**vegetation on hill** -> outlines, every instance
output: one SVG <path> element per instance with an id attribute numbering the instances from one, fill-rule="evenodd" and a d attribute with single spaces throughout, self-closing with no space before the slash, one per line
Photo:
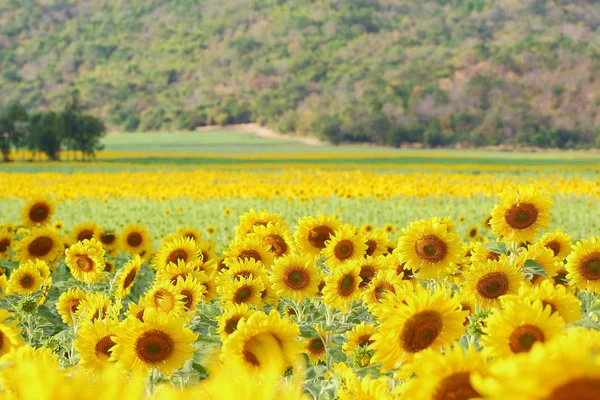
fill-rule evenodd
<path id="1" fill-rule="evenodd" d="M 600 5 L 599 1 L 559 0 L 167 0 L 1 0 L 0 5 L 0 108 L 17 101 L 29 108 L 52 109 L 65 102 L 73 86 L 78 88 L 94 114 L 104 119 L 110 128 L 131 131 L 192 129 L 201 125 L 258 122 L 288 134 L 314 134 L 336 143 L 354 141 L 393 145 L 421 142 L 428 146 L 514 144 L 547 147 L 586 147 L 600 144 Z"/>

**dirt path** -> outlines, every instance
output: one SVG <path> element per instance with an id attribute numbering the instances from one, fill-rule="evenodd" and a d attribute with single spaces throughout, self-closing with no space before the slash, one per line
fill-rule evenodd
<path id="1" fill-rule="evenodd" d="M 221 126 L 216 125 L 197 128 L 196 131 L 202 132 L 203 131 L 216 131 L 214 130 L 224 129 L 238 133 L 257 136 L 262 138 L 282 140 L 294 141 L 313 146 L 320 146 L 325 144 L 324 142 L 314 137 L 307 137 L 281 134 L 271 130 L 268 128 L 252 123 L 247 124 L 241 124 Z"/>

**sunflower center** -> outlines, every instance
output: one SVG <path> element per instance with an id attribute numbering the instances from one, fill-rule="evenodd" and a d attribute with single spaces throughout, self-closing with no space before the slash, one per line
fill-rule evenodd
<path id="1" fill-rule="evenodd" d="M 589 254 L 582 259 L 580 263 L 580 275 L 587 280 L 596 280 L 600 279 L 600 252 L 594 252 Z"/>
<path id="2" fill-rule="evenodd" d="M 94 234 L 93 230 L 87 229 L 83 229 L 77 236 L 77 241 L 79 242 L 84 240 L 88 240 L 92 239 Z"/>
<path id="3" fill-rule="evenodd" d="M 77 269 L 83 272 L 89 272 L 93 270 L 94 266 L 94 262 L 86 255 L 77 255 L 76 258 L 77 256 L 75 263 L 77 267 Z"/>
<path id="4" fill-rule="evenodd" d="M 100 356 L 103 355 L 108 357 L 111 355 L 111 351 L 112 347 L 116 344 L 111 340 L 110 336 L 105 336 L 98 341 L 95 346 L 95 352 L 96 356 Z"/>
<path id="5" fill-rule="evenodd" d="M 43 222 L 44 221 L 48 218 L 50 210 L 49 209 L 48 205 L 47 205 L 43 203 L 35 203 L 31 208 L 29 212 L 29 218 L 33 221 L 37 223 Z"/>
<path id="6" fill-rule="evenodd" d="M 105 245 L 109 245 L 113 244 L 116 239 L 116 238 L 115 234 L 111 233 L 104 233 L 101 237 L 101 243 Z"/>
<path id="7" fill-rule="evenodd" d="M 187 261 L 188 255 L 186 251 L 182 249 L 178 248 L 171 252 L 168 256 L 166 260 L 167 264 L 172 263 L 177 264 L 178 260 L 183 260 L 184 262 Z"/>
<path id="8" fill-rule="evenodd" d="M 251 297 L 252 293 L 252 288 L 248 286 L 241 286 L 236 292 L 234 296 L 234 302 L 238 304 L 245 302 Z"/>
<path id="9" fill-rule="evenodd" d="M 500 272 L 493 272 L 487 274 L 480 278 L 476 285 L 476 289 L 479 294 L 483 297 L 487 299 L 495 299 L 507 293 L 509 284 L 508 277 L 507 279 L 506 275 Z"/>
<path id="10" fill-rule="evenodd" d="M 34 279 L 31 275 L 27 274 L 25 274 L 20 278 L 19 283 L 22 288 L 27 289 L 31 288 L 33 285 L 35 280 Z"/>
<path id="11" fill-rule="evenodd" d="M 440 381 L 432 398 L 434 400 L 447 400 L 451 399 L 456 400 L 463 400 L 482 397 L 471 385 L 470 380 L 470 372 L 457 372 L 446 377 Z"/>
<path id="12" fill-rule="evenodd" d="M 366 253 L 367 256 L 372 256 L 377 248 L 377 244 L 375 240 L 370 239 L 366 241 L 367 248 Z"/>
<path id="13" fill-rule="evenodd" d="M 531 348 L 535 342 L 544 342 L 545 337 L 543 332 L 537 327 L 533 325 L 526 324 L 518 327 L 513 331 L 509 339 L 509 345 L 512 352 L 515 353 L 528 352 Z"/>
<path id="14" fill-rule="evenodd" d="M 45 256 L 49 253 L 53 246 L 54 241 L 50 238 L 45 236 L 41 236 L 34 239 L 28 246 L 28 252 L 33 256 L 39 258 Z"/>
<path id="15" fill-rule="evenodd" d="M 124 280 L 123 283 L 123 289 L 127 289 L 131 285 L 135 278 L 137 273 L 137 271 L 136 269 L 132 269 L 127 275 Z"/>
<path id="16" fill-rule="evenodd" d="M 135 350 L 138 357 L 144 362 L 150 364 L 157 364 L 165 361 L 173 354 L 174 348 L 174 344 L 172 338 L 167 334 L 158 330 L 152 330 L 143 333 L 136 341 L 135 346 Z"/>
<path id="17" fill-rule="evenodd" d="M 547 301 L 543 300 L 542 299 L 543 308 L 547 307 L 545 306 L 550 306 L 551 310 L 551 313 L 553 313 L 557 312 L 557 309 L 555 305 Z"/>
<path id="18" fill-rule="evenodd" d="M 505 221 L 511 228 L 516 229 L 523 229 L 527 228 L 535 223 L 538 217 L 538 210 L 533 204 L 529 203 L 514 204 L 505 214 Z"/>
<path id="19" fill-rule="evenodd" d="M 193 295 L 190 290 L 185 289 L 181 291 L 180 294 L 184 296 L 183 300 L 185 304 L 184 303 L 184 307 L 186 310 L 190 310 L 193 304 Z"/>
<path id="20" fill-rule="evenodd" d="M 238 258 L 243 260 L 248 259 L 252 259 L 258 262 L 262 261 L 262 259 L 259 253 L 255 250 L 247 249 L 248 250 L 243 250 L 239 253 Z"/>
<path id="21" fill-rule="evenodd" d="M 361 269 L 359 275 L 360 276 L 362 280 L 360 284 L 359 283 L 359 288 L 364 288 L 369 285 L 372 280 L 374 277 L 376 272 L 374 267 L 369 265 L 363 265 L 365 266 L 361 266 Z"/>
<path id="22" fill-rule="evenodd" d="M 129 246 L 133 247 L 137 247 L 141 245 L 143 239 L 141 234 L 137 232 L 133 232 L 128 235 L 126 240 Z"/>
<path id="23" fill-rule="evenodd" d="M 325 350 L 325 345 L 322 339 L 320 338 L 314 338 L 316 339 L 311 339 L 309 343 L 309 348 L 311 353 L 316 354 L 323 353 Z"/>
<path id="24" fill-rule="evenodd" d="M 382 282 L 375 287 L 373 291 L 373 299 L 378 302 L 380 302 L 383 297 L 384 293 L 388 291 L 395 293 L 395 289 L 394 288 L 390 283 L 386 282 Z"/>
<path id="25" fill-rule="evenodd" d="M 371 335 L 362 335 L 356 340 L 357 346 L 361 347 L 365 347 L 375 342 L 372 340 L 371 339 Z"/>
<path id="26" fill-rule="evenodd" d="M 417 254 L 422 260 L 434 263 L 438 262 L 444 258 L 447 254 L 447 247 L 446 243 L 435 235 L 428 235 L 417 239 L 415 246 L 415 250 Z"/>
<path id="27" fill-rule="evenodd" d="M 549 400 L 570 400 L 574 399 L 581 400 L 595 400 L 600 398 L 600 379 L 593 377 L 581 377 L 570 380 L 554 389 L 547 398 Z"/>
<path id="28" fill-rule="evenodd" d="M 474 228 L 470 230 L 468 235 L 469 235 L 470 238 L 473 238 L 477 236 L 477 229 L 474 229 Z"/>
<path id="29" fill-rule="evenodd" d="M 243 352 L 242 353 L 245 361 L 254 366 L 259 367 L 260 365 L 259 361 L 258 360 L 254 354 L 251 351 L 247 350 L 243 350 Z"/>
<path id="30" fill-rule="evenodd" d="M 310 282 L 310 278 L 306 271 L 300 269 L 296 269 L 291 271 L 284 277 L 286 286 L 294 290 L 301 290 L 308 286 Z"/>
<path id="31" fill-rule="evenodd" d="M 288 246 L 285 240 L 281 236 L 277 235 L 267 235 L 263 240 L 264 244 L 268 245 L 270 247 L 270 251 L 277 257 L 278 257 L 284 254 L 288 251 Z"/>
<path id="32" fill-rule="evenodd" d="M 332 234 L 334 233 L 332 229 L 327 226 L 318 226 L 313 228 L 309 231 L 308 238 L 309 243 L 315 248 L 322 249 L 326 247 L 325 242 L 329 240 Z"/>
<path id="33" fill-rule="evenodd" d="M 337 259 L 341 261 L 345 260 L 351 257 L 353 253 L 354 247 L 353 243 L 349 240 L 345 239 L 335 245 L 334 250 L 334 254 Z"/>
<path id="34" fill-rule="evenodd" d="M 434 342 L 441 332 L 443 328 L 443 321 L 441 315 L 435 311 L 428 310 L 414 314 L 405 324 L 402 330 L 400 339 L 402 348 L 407 352 L 412 353 L 416 353 L 429 347 Z"/>
<path id="35" fill-rule="evenodd" d="M 339 282 L 338 292 L 340 296 L 346 297 L 350 296 L 354 291 L 354 287 L 355 279 L 353 275 L 345 275 Z"/>
<path id="36" fill-rule="evenodd" d="M 73 299 L 67 303 L 67 307 L 72 313 L 76 313 L 77 311 L 77 309 L 81 301 L 80 299 Z"/>
<path id="37" fill-rule="evenodd" d="M 8 248 L 10 244 L 10 239 L 6 238 L 2 238 L 4 239 L 0 239 L 0 253 L 1 253 L 5 252 Z"/>
<path id="38" fill-rule="evenodd" d="M 555 258 L 559 253 L 561 249 L 561 246 L 559 242 L 555 240 L 546 243 L 545 247 L 551 249 L 554 253 Z"/>
<path id="39" fill-rule="evenodd" d="M 191 232 L 186 232 L 188 233 L 184 233 L 183 236 L 185 238 L 189 238 L 195 240 L 193 241 L 197 241 L 197 238 L 195 234 Z"/>
<path id="40" fill-rule="evenodd" d="M 559 270 L 555 276 L 553 278 L 555 285 L 567 285 L 567 279 L 566 277 L 568 273 L 568 271 L 564 270 Z"/>
<path id="41" fill-rule="evenodd" d="M 105 267 L 104 271 L 107 272 L 112 273 L 114 269 L 114 264 L 111 262 L 107 262 L 109 261 L 105 262 Z"/>
<path id="42" fill-rule="evenodd" d="M 98 307 L 95 312 L 92 316 L 91 319 L 92 322 L 104 316 L 106 316 L 107 312 L 107 308 L 105 307 Z"/>
<path id="43" fill-rule="evenodd" d="M 228 320 L 227 321 L 225 325 L 224 330 L 227 334 L 231 334 L 235 331 L 236 331 L 238 324 L 241 318 L 237 317 L 233 317 Z"/>

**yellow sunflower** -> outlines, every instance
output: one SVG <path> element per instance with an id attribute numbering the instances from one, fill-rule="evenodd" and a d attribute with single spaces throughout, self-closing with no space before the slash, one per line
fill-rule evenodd
<path id="1" fill-rule="evenodd" d="M 223 284 L 227 282 L 249 277 L 260 278 L 264 284 L 268 284 L 268 275 L 267 271 L 262 263 L 251 258 L 245 259 L 236 259 L 231 262 L 229 267 L 221 270 L 219 280 L 219 284 Z"/>
<path id="2" fill-rule="evenodd" d="M 349 310 L 350 303 L 359 299 L 361 293 L 359 289 L 359 285 L 361 281 L 360 275 L 360 268 L 354 264 L 348 263 L 336 269 L 333 275 L 325 277 L 325 286 L 322 291 L 324 303 L 335 308 L 339 308 L 345 312 Z"/>
<path id="3" fill-rule="evenodd" d="M 10 293 L 23 294 L 31 294 L 39 291 L 45 279 L 41 276 L 40 272 L 36 267 L 35 262 L 28 262 L 22 264 L 11 273 L 8 283 L 7 291 Z"/>
<path id="4" fill-rule="evenodd" d="M 204 264 L 217 261 L 217 256 L 215 250 L 215 243 L 211 241 L 207 240 L 201 240 L 196 242 L 196 245 L 201 254 L 201 258 Z"/>
<path id="5" fill-rule="evenodd" d="M 472 386 L 470 380 L 471 375 L 486 371 L 485 358 L 471 345 L 466 349 L 458 345 L 444 353 L 433 351 L 424 352 L 419 362 L 411 363 L 411 372 L 415 375 L 401 387 L 401 397 L 418 400 L 443 399 L 477 399 L 482 397 Z"/>
<path id="6" fill-rule="evenodd" d="M 170 263 L 177 264 L 180 260 L 185 263 L 197 261 L 201 261 L 201 254 L 195 243 L 194 239 L 181 237 L 183 238 L 177 238 L 169 242 L 161 247 L 154 257 L 152 265 L 156 269 L 160 271 L 166 268 Z"/>
<path id="7" fill-rule="evenodd" d="M 395 270 L 379 270 L 375 276 L 364 291 L 362 297 L 370 310 L 375 307 L 377 307 L 386 293 L 389 292 L 395 294 L 398 289 L 402 287 L 403 291 L 408 289 L 408 283 L 402 279 L 403 277 L 402 273 L 398 276 Z"/>
<path id="8" fill-rule="evenodd" d="M 75 323 L 74 317 L 78 314 L 78 310 L 81 302 L 87 298 L 87 296 L 81 289 L 77 288 L 71 288 L 64 292 L 60 295 L 56 304 L 57 312 L 61 317 L 64 323 L 69 324 L 67 325 L 71 326 Z"/>
<path id="9" fill-rule="evenodd" d="M 33 227 L 38 225 L 42 226 L 49 223 L 55 211 L 54 205 L 49 198 L 40 196 L 34 198 L 25 205 L 21 215 L 21 220 L 24 226 Z"/>
<path id="10" fill-rule="evenodd" d="M 107 319 L 105 320 L 85 321 L 77 331 L 77 337 L 73 344 L 78 353 L 79 363 L 81 366 L 98 371 L 102 371 L 109 363 L 109 359 L 112 349 L 115 344 L 110 336 L 115 336 L 115 330 L 118 325 L 118 321 Z"/>
<path id="11" fill-rule="evenodd" d="M 208 279 L 200 284 L 204 287 L 204 302 L 210 302 L 216 299 L 218 294 L 217 291 L 217 283 L 216 285 L 217 277 L 217 272 L 213 272 L 212 274 L 208 275 Z"/>
<path id="12" fill-rule="evenodd" d="M 388 237 L 386 232 L 382 231 L 371 231 L 363 234 L 367 248 L 365 252 L 366 256 L 375 257 L 381 256 L 387 252 L 387 245 L 389 241 Z"/>
<path id="13" fill-rule="evenodd" d="M 278 296 L 291 298 L 299 302 L 306 298 L 314 298 L 319 291 L 318 286 L 321 280 L 320 268 L 316 264 L 314 257 L 309 255 L 287 255 L 276 259 L 270 275 L 272 286 Z"/>
<path id="14" fill-rule="evenodd" d="M 474 314 L 477 310 L 477 299 L 475 295 L 471 293 L 467 292 L 461 292 L 454 295 L 458 299 L 461 310 L 469 312 L 465 319 L 462 325 L 467 326 L 470 322 L 470 315 Z"/>
<path id="15" fill-rule="evenodd" d="M 167 281 L 174 285 L 176 285 L 179 278 L 185 279 L 188 277 L 193 277 L 201 283 L 208 279 L 207 273 L 197 267 L 204 265 L 201 260 L 197 260 L 185 263 L 181 258 L 177 263 L 170 263 L 165 267 L 158 270 L 155 278 L 157 282 Z"/>
<path id="16" fill-rule="evenodd" d="M 274 258 L 269 246 L 263 244 L 257 236 L 248 236 L 244 238 L 241 238 L 230 243 L 229 248 L 223 252 L 224 262 L 228 267 L 234 263 L 238 259 L 252 259 L 256 261 L 260 261 L 265 267 L 269 268 L 272 264 Z"/>
<path id="17" fill-rule="evenodd" d="M 86 240 L 90 240 L 98 237 L 101 229 L 95 222 L 84 222 L 77 225 L 72 228 L 71 235 L 71 243 L 75 243 L 80 242 Z"/>
<path id="18" fill-rule="evenodd" d="M 65 252 L 65 262 L 74 278 L 82 282 L 89 283 L 94 283 L 99 281 L 105 268 L 105 263 L 104 258 L 105 250 L 100 242 L 93 238 L 89 240 L 86 239 L 71 246 Z"/>
<path id="19" fill-rule="evenodd" d="M 95 237 L 102 245 L 109 254 L 114 254 L 118 250 L 119 244 L 119 239 L 117 233 L 111 230 L 106 230 L 104 227 L 98 226 L 96 231 L 96 235 Z"/>
<path id="20" fill-rule="evenodd" d="M 510 264 L 510 260 L 503 255 L 498 261 L 491 261 L 489 260 L 485 263 L 474 263 L 468 271 L 464 272 L 464 292 L 472 294 L 476 297 L 478 304 L 485 310 L 500 306 L 500 296 L 517 293 L 520 285 L 524 280 L 523 276 L 518 269 Z"/>
<path id="21" fill-rule="evenodd" d="M 294 236 L 295 241 L 300 251 L 304 253 L 316 256 L 320 254 L 322 250 L 326 248 L 326 242 L 330 240 L 336 230 L 340 228 L 342 223 L 341 220 L 332 215 L 326 217 L 319 213 L 317 218 L 311 217 L 305 217 L 299 220 L 299 224 L 296 228 Z"/>
<path id="22" fill-rule="evenodd" d="M 84 299 L 82 299 L 77 309 L 76 317 L 84 321 L 92 321 L 101 320 L 107 318 L 108 312 L 111 305 L 110 299 L 105 293 L 88 293 Z"/>
<path id="23" fill-rule="evenodd" d="M 553 313 L 550 307 L 545 308 L 541 301 L 537 300 L 532 302 L 527 299 L 512 299 L 503 301 L 501 310 L 496 309 L 486 320 L 482 330 L 484 334 L 481 339 L 482 351 L 486 357 L 495 358 L 500 358 L 524 352 L 528 352 L 535 343 L 548 341 L 560 335 L 564 327 L 564 321 L 557 313 Z"/>
<path id="24" fill-rule="evenodd" d="M 142 257 L 148 257 L 152 251 L 152 238 L 147 228 L 137 223 L 126 225 L 119 235 L 120 245 L 120 250 L 133 254 L 138 254 Z"/>
<path id="25" fill-rule="evenodd" d="M 260 226 L 267 226 L 269 222 L 274 223 L 282 222 L 280 215 L 276 214 L 269 214 L 269 212 L 265 210 L 260 210 L 259 212 L 255 212 L 253 208 L 250 211 L 240 216 L 240 223 L 235 232 L 236 239 L 242 238 L 248 234 L 254 232 L 254 228 Z"/>
<path id="26" fill-rule="evenodd" d="M 276 310 L 272 310 L 268 315 L 260 311 L 254 313 L 246 319 L 240 320 L 235 331 L 223 343 L 220 359 L 226 365 L 232 365 L 242 368 L 250 373 L 263 369 L 266 365 L 271 365 L 275 362 L 282 362 L 279 369 L 282 373 L 287 367 L 291 366 L 298 355 L 302 352 L 303 344 L 297 340 L 300 334 L 298 325 L 280 316 Z"/>
<path id="27" fill-rule="evenodd" d="M 527 241 L 532 242 L 540 229 L 547 229 L 552 218 L 550 215 L 550 210 L 553 204 L 549 197 L 543 196 L 532 184 L 524 187 L 515 187 L 511 186 L 499 194 L 502 203 L 495 205 L 491 212 L 492 218 L 490 222 L 493 233 L 513 242 L 523 242 Z"/>
<path id="28" fill-rule="evenodd" d="M 6 310 L 0 308 L 0 357 L 23 345 L 23 341 L 20 336 L 21 329 L 18 328 L 19 320 L 13 314 Z M 12 321 L 6 321 L 12 318 Z"/>
<path id="29" fill-rule="evenodd" d="M 326 242 L 326 247 L 322 250 L 323 255 L 326 259 L 326 264 L 331 267 L 334 268 L 354 260 L 361 258 L 366 254 L 367 246 L 363 235 L 356 232 L 354 227 L 347 225 L 343 225 L 342 227 L 335 231 L 330 240 Z"/>
<path id="30" fill-rule="evenodd" d="M 234 281 L 223 284 L 217 288 L 221 302 L 225 304 L 237 304 L 246 303 L 250 305 L 259 306 L 262 302 L 261 293 L 265 290 L 265 286 L 261 278 L 252 276 L 247 278 L 241 277 Z"/>
<path id="31" fill-rule="evenodd" d="M 389 223 L 385 223 L 382 229 L 386 234 L 390 235 L 396 232 L 397 229 L 395 225 L 391 223 L 387 222 Z"/>
<path id="32" fill-rule="evenodd" d="M 327 342 L 327 333 L 319 326 L 315 328 L 317 334 L 314 338 L 305 338 L 304 341 L 305 344 L 304 351 L 308 356 L 311 364 L 317 364 L 321 361 L 325 361 L 327 350 L 326 344 Z"/>
<path id="33" fill-rule="evenodd" d="M 489 243 L 489 239 L 485 239 L 482 243 L 476 243 L 470 250 L 468 254 L 468 261 L 471 263 L 477 263 L 475 262 L 484 263 L 488 261 L 486 260 L 498 261 L 501 254 L 494 252 L 483 245 Z"/>
<path id="34" fill-rule="evenodd" d="M 469 241 L 477 241 L 479 237 L 479 229 L 477 225 L 472 225 L 467 232 L 466 236 Z"/>
<path id="35" fill-rule="evenodd" d="M 575 243 L 572 248 L 572 251 L 567 258 L 566 270 L 568 271 L 567 279 L 569 280 L 569 284 L 576 287 L 581 290 L 587 290 L 593 293 L 600 293 L 600 237 L 593 237 L 589 240 L 582 240 Z"/>
<path id="36" fill-rule="evenodd" d="M 14 234 L 3 228 L 0 231 L 0 260 L 7 260 L 11 257 L 10 252 L 14 236 Z"/>
<path id="37" fill-rule="evenodd" d="M 167 314 L 175 316 L 179 316 L 185 311 L 184 296 L 177 291 L 174 285 L 169 282 L 156 282 L 144 295 L 143 302 L 147 303 L 151 308 L 155 308 Z"/>
<path id="38" fill-rule="evenodd" d="M 192 344 L 198 337 L 185 326 L 183 319 L 170 316 L 153 309 L 146 309 L 143 315 L 144 323 L 135 318 L 128 318 L 117 327 L 115 333 L 111 338 L 116 343 L 112 348 L 110 361 L 115 361 L 121 368 L 145 375 L 154 367 L 168 377 L 176 370 L 182 367 L 186 361 L 192 358 L 195 348 Z"/>
<path id="39" fill-rule="evenodd" d="M 360 227 L 360 231 L 364 233 L 367 232 L 371 232 L 375 229 L 372 223 L 368 222 L 367 222 Z"/>
<path id="40" fill-rule="evenodd" d="M 255 226 L 253 230 L 254 234 L 259 237 L 261 243 L 267 246 L 275 258 L 294 253 L 295 251 L 295 244 L 291 233 L 286 224 L 280 221 L 275 223 L 270 222 L 265 226 Z"/>
<path id="41" fill-rule="evenodd" d="M 554 255 L 557 259 L 562 260 L 571 252 L 572 243 L 571 242 L 571 237 L 562 230 L 558 229 L 553 232 L 549 232 L 544 234 L 541 238 L 539 242 L 544 246 L 552 250 Z"/>
<path id="42" fill-rule="evenodd" d="M 192 226 L 182 227 L 181 226 L 177 228 L 177 234 L 184 238 L 188 238 L 192 239 L 196 243 L 203 239 L 200 230 L 197 228 Z"/>
<path id="43" fill-rule="evenodd" d="M 403 293 L 403 300 L 396 299 L 393 307 L 385 308 L 379 317 L 380 322 L 377 333 L 372 337 L 373 343 L 368 347 L 375 352 L 372 358 L 373 363 L 382 362 L 384 370 L 391 370 L 402 362 L 411 360 L 417 354 L 427 349 L 437 350 L 452 345 L 461 337 L 465 329 L 462 323 L 469 312 L 461 311 L 457 298 L 451 298 L 448 292 L 441 287 L 437 287 L 433 293 L 421 287 L 417 287 L 414 293 Z"/>
<path id="44" fill-rule="evenodd" d="M 141 268 L 143 264 L 143 261 L 139 255 L 135 254 L 129 261 L 124 264 L 122 268 L 118 271 L 118 275 L 116 279 L 114 285 L 115 289 L 115 298 L 124 298 L 131 290 L 136 277 Z"/>
<path id="45" fill-rule="evenodd" d="M 546 275 L 533 274 L 531 281 L 532 284 L 539 284 L 543 281 L 548 280 L 552 280 L 557 274 L 557 272 L 563 264 L 562 261 L 558 261 L 554 256 L 553 251 L 539 242 L 528 247 L 527 251 L 523 253 L 523 258 L 527 260 L 534 260 L 545 270 Z"/>
<path id="46" fill-rule="evenodd" d="M 399 260 L 406 263 L 405 269 L 410 269 L 418 273 L 419 278 L 429 279 L 432 278 L 439 278 L 449 273 L 453 273 L 454 264 L 459 263 L 462 258 L 462 247 L 459 236 L 455 233 L 447 231 L 447 225 L 443 224 L 437 224 L 432 221 L 421 220 L 410 224 L 408 228 L 403 229 L 397 246 Z"/>
<path id="47" fill-rule="evenodd" d="M 140 304 L 133 303 L 129 303 L 128 309 L 125 313 L 125 317 L 132 317 L 137 319 L 142 322 L 144 322 L 143 316 L 146 309 L 151 308 L 150 304 L 146 303 L 143 299 L 138 303 Z"/>
<path id="48" fill-rule="evenodd" d="M 396 398 L 395 394 L 390 393 L 386 377 L 374 378 L 367 376 L 360 378 L 351 372 L 344 377 L 344 382 L 338 391 L 337 395 L 340 400 L 355 400 L 359 399 L 363 400 L 392 400 Z"/>
<path id="49" fill-rule="evenodd" d="M 63 252 L 64 248 L 61 240 L 55 228 L 45 227 L 40 228 L 33 228 L 28 234 L 15 244 L 15 250 L 17 258 L 22 262 L 35 259 L 40 259 L 50 264 L 56 260 Z"/>
<path id="50" fill-rule="evenodd" d="M 226 305 L 223 314 L 217 318 L 217 322 L 218 326 L 217 330 L 223 342 L 232 334 L 236 331 L 238 325 L 241 320 L 249 318 L 254 312 L 254 311 L 250 309 L 247 303 L 241 303 L 239 304 L 231 303 Z"/>
<path id="51" fill-rule="evenodd" d="M 347 356 L 351 356 L 360 348 L 365 349 L 374 342 L 372 339 L 373 336 L 376 332 L 376 328 L 375 324 L 368 324 L 363 321 L 359 324 L 354 326 L 351 330 L 347 332 L 347 341 L 343 344 L 342 349 Z"/>
<path id="52" fill-rule="evenodd" d="M 201 302 L 203 298 L 203 294 L 206 289 L 194 276 L 189 276 L 185 278 L 179 277 L 177 280 L 175 287 L 175 291 L 182 296 L 182 301 L 184 305 L 184 311 L 188 312 L 192 312 L 196 310 L 196 306 Z"/>

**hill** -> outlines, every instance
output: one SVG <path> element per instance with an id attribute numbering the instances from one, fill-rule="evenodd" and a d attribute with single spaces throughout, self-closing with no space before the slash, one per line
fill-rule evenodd
<path id="1" fill-rule="evenodd" d="M 16 101 L 32 108 L 55 109 L 65 102 L 74 86 L 79 89 L 91 112 L 104 119 L 111 129 L 134 131 L 192 129 L 202 125 L 257 122 L 285 134 L 316 135 L 334 142 L 361 141 L 395 146 L 405 142 L 421 142 L 431 146 L 445 146 L 464 141 L 475 145 L 518 144 L 548 147 L 584 147 L 600 143 L 600 1 L 561 0 L 163 0 L 0 0 L 0 108 Z"/>

